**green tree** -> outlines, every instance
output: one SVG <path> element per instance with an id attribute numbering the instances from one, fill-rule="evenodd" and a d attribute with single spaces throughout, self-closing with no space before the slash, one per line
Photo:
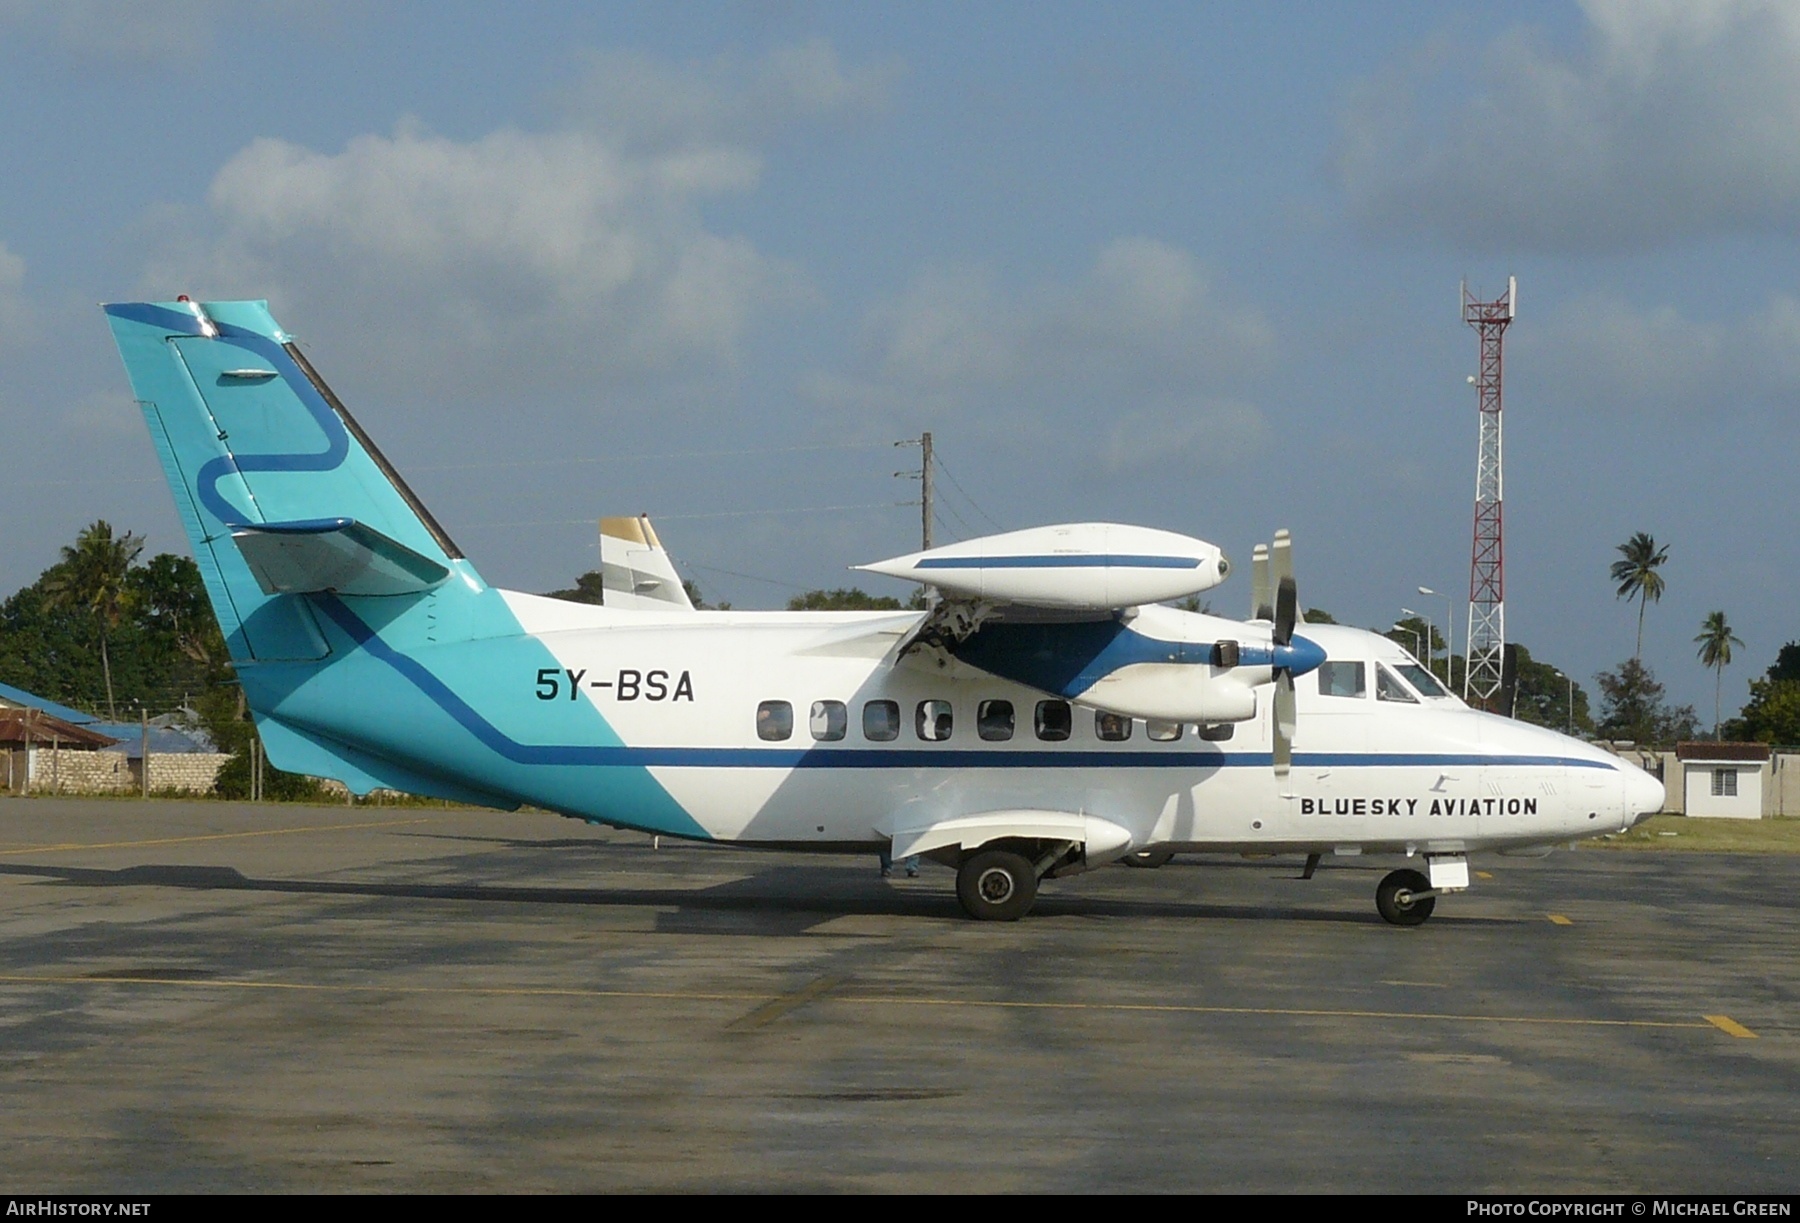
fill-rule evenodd
<path id="1" fill-rule="evenodd" d="M 1624 662 L 1614 671 L 1601 673 L 1595 677 L 1603 699 L 1598 731 L 1604 738 L 1629 740 L 1642 744 L 1657 744 L 1692 738 L 1697 720 L 1692 706 L 1669 707 L 1664 701 L 1664 688 L 1637 657 Z"/>
<path id="2" fill-rule="evenodd" d="M 109 720 L 117 720 L 110 652 L 110 639 L 133 604 L 133 589 L 129 580 L 131 570 L 143 547 L 143 537 L 129 534 L 114 537 L 112 525 L 101 519 L 83 530 L 74 545 L 62 548 L 62 558 L 45 583 L 45 591 L 56 606 L 84 611 L 95 625 L 98 635 Z"/>
<path id="3" fill-rule="evenodd" d="M 594 605 L 601 605 L 605 603 L 604 597 L 601 570 L 592 570 L 578 576 L 574 588 L 547 592 L 547 597 L 573 602 Z"/>
<path id="4" fill-rule="evenodd" d="M 1732 645 L 1742 646 L 1743 642 L 1734 635 L 1723 610 L 1710 612 L 1704 620 L 1701 633 L 1693 639 L 1700 646 L 1697 656 L 1704 665 L 1715 670 L 1715 718 L 1714 729 L 1715 741 L 1720 737 L 1722 687 L 1722 669 L 1732 662 Z"/>
<path id="5" fill-rule="evenodd" d="M 1649 533 L 1639 532 L 1617 548 L 1624 558 L 1611 564 L 1610 577 L 1616 584 L 1616 597 L 1623 599 L 1636 598 L 1640 604 L 1636 650 L 1633 657 L 1641 660 L 1644 616 L 1648 601 L 1659 601 L 1666 587 L 1665 579 L 1657 571 L 1667 560 L 1667 546 L 1659 547 Z"/>
<path id="6" fill-rule="evenodd" d="M 1741 717 L 1729 724 L 1735 738 L 1784 745 L 1800 744 L 1800 642 L 1790 642 L 1783 646 L 1762 679 L 1754 681 L 1750 684 L 1751 698 L 1743 709 Z"/>
<path id="7" fill-rule="evenodd" d="M 888 596 L 873 596 L 857 587 L 828 590 L 816 589 L 791 597 L 786 610 L 799 611 L 884 610 L 902 610 L 903 606 L 898 599 Z"/>
<path id="8" fill-rule="evenodd" d="M 1515 644 L 1515 696 L 1513 716 L 1518 720 L 1560 731 L 1591 734 L 1594 728 L 1586 690 L 1553 665 L 1533 659 L 1525 646 Z"/>

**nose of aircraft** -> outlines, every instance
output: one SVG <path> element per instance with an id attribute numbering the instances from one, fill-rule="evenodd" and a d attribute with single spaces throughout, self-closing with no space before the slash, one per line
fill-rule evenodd
<path id="1" fill-rule="evenodd" d="M 1314 642 L 1302 636 L 1295 635 L 1287 646 L 1274 646 L 1275 665 L 1285 669 L 1293 676 L 1301 676 L 1318 668 L 1326 659 L 1326 651 Z"/>
<path id="2" fill-rule="evenodd" d="M 1624 812 L 1629 827 L 1638 823 L 1662 810 L 1666 797 L 1664 785 L 1652 775 L 1634 765 L 1627 763 L 1622 765 L 1624 792 Z"/>

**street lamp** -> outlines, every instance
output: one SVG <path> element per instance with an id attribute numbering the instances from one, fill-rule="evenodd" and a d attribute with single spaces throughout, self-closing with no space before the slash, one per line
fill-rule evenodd
<path id="1" fill-rule="evenodd" d="M 1430 618 L 1403 606 L 1401 610 L 1404 615 L 1415 618 L 1425 624 L 1424 652 L 1421 658 L 1427 671 L 1434 674 L 1432 658 L 1434 652 L 1431 634 L 1431 623 Z"/>
<path id="2" fill-rule="evenodd" d="M 1443 597 L 1446 601 L 1446 686 L 1450 683 L 1451 657 L 1454 651 L 1454 630 L 1453 607 L 1450 597 L 1446 594 L 1440 594 L 1431 588 L 1419 585 L 1417 589 L 1420 594 L 1435 597 Z"/>
<path id="3" fill-rule="evenodd" d="M 1415 648 L 1414 655 L 1416 659 L 1419 655 L 1420 636 L 1417 629 L 1411 628 L 1398 623 L 1391 625 L 1391 631 L 1399 631 L 1405 633 L 1410 633 L 1415 639 Z"/>
<path id="4" fill-rule="evenodd" d="M 1567 733 L 1572 737 L 1574 733 L 1573 722 L 1573 680 L 1559 670 L 1552 673 L 1557 677 L 1564 678 L 1568 685 L 1567 696 L 1568 729 Z"/>

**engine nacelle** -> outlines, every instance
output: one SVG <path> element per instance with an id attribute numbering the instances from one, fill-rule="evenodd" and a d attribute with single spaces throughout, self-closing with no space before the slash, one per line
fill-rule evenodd
<path id="1" fill-rule="evenodd" d="M 1140 718 L 1189 723 L 1244 722 L 1257 716 L 1256 695 L 1251 685 L 1255 679 L 1269 680 L 1266 668 L 1250 672 L 1241 669 L 1224 674 L 1213 668 L 1161 663 L 1138 663 L 1122 667 L 1098 680 L 1078 696 L 1081 703 L 1109 712 Z"/>
<path id="2" fill-rule="evenodd" d="M 1187 597 L 1215 587 L 1231 570 L 1220 549 L 1205 541 L 1167 531 L 1115 524 L 1087 523 L 1043 527 L 974 539 L 858 567 L 863 570 L 933 585 L 947 595 L 1048 608 L 1101 610 L 1132 607 Z"/>

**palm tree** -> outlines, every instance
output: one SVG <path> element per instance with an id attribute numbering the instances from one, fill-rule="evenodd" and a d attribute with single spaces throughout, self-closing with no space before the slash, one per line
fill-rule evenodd
<path id="1" fill-rule="evenodd" d="M 1705 665 L 1715 670 L 1715 740 L 1719 739 L 1722 668 L 1732 662 L 1732 645 L 1743 646 L 1743 642 L 1734 635 L 1723 611 L 1712 611 L 1704 620 L 1701 633 L 1693 639 L 1699 645 L 1698 658 Z"/>
<path id="2" fill-rule="evenodd" d="M 109 719 L 116 722 L 117 718 L 110 666 L 109 637 L 128 609 L 132 592 L 127 578 L 144 544 L 143 538 L 129 533 L 115 538 L 111 524 L 101 519 L 83 530 L 74 545 L 62 547 L 62 558 L 45 582 L 45 591 L 56 605 L 89 613 L 98 628 Z"/>
<path id="3" fill-rule="evenodd" d="M 1660 601 L 1666 582 L 1657 571 L 1667 560 L 1667 546 L 1659 548 L 1649 533 L 1639 532 L 1617 548 L 1625 559 L 1613 563 L 1610 570 L 1611 579 L 1617 584 L 1616 598 L 1636 598 L 1640 603 L 1637 643 L 1634 659 L 1641 660 L 1644 613 L 1649 601 Z"/>

